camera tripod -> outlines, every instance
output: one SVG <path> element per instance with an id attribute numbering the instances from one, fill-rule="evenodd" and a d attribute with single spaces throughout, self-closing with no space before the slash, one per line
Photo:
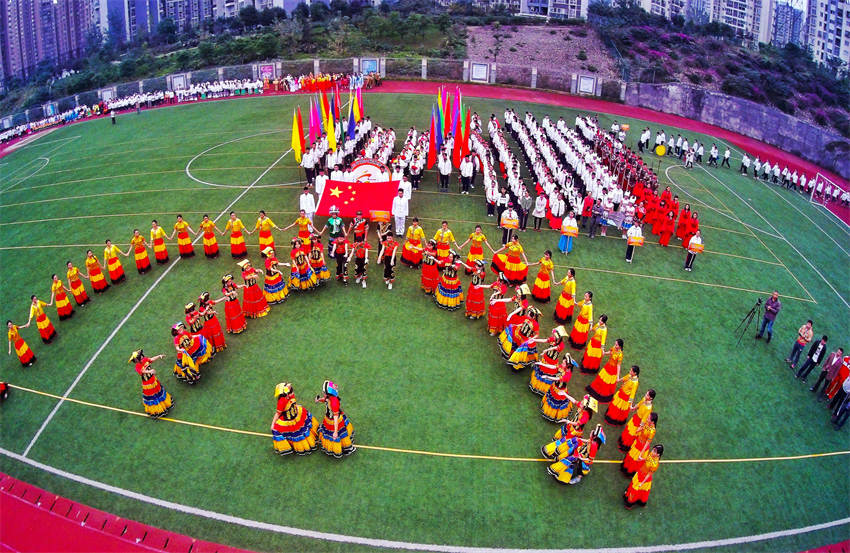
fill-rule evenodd
<path id="1" fill-rule="evenodd" d="M 743 336 L 747 333 L 750 326 L 754 319 L 760 321 L 763 299 L 760 297 L 749 311 L 742 319 L 735 331 L 738 335 L 737 345 L 740 345 Z"/>

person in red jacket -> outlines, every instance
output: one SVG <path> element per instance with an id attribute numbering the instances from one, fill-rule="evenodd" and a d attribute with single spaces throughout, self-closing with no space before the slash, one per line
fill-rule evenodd
<path id="1" fill-rule="evenodd" d="M 585 228 L 585 221 L 592 216 L 592 210 L 594 202 L 593 197 L 588 194 L 583 200 L 582 209 L 579 222 L 581 228 Z"/>
<path id="2" fill-rule="evenodd" d="M 683 239 L 683 248 L 687 249 L 690 241 L 693 236 L 699 231 L 699 217 L 698 212 L 693 212 L 690 218 L 688 228 Z"/>
<path id="3" fill-rule="evenodd" d="M 660 245 L 665 247 L 669 246 L 669 242 L 674 232 L 675 223 L 674 218 L 674 211 L 669 211 L 666 217 L 663 221 L 660 228 Z"/>
<path id="4" fill-rule="evenodd" d="M 691 212 L 689 204 L 685 204 L 679 213 L 678 220 L 675 233 L 678 240 L 682 240 L 684 239 L 690 224 Z"/>

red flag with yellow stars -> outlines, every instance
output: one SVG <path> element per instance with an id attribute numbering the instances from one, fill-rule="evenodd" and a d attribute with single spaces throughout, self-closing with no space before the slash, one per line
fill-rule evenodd
<path id="1" fill-rule="evenodd" d="M 393 198 L 397 195 L 399 188 L 399 181 L 361 182 L 351 182 L 328 180 L 326 183 L 316 209 L 316 214 L 320 216 L 329 216 L 331 208 L 336 207 L 341 217 L 354 217 L 359 210 L 365 218 L 372 220 L 382 217 L 392 209 Z"/>

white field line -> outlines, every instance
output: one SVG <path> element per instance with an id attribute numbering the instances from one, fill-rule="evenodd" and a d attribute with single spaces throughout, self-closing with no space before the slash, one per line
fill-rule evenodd
<path id="1" fill-rule="evenodd" d="M 238 188 L 241 187 L 237 185 L 221 184 L 208 182 L 197 178 L 193 176 L 190 170 L 192 164 L 195 160 L 211 151 L 228 144 L 255 137 L 270 134 L 275 134 L 283 131 L 266 131 L 232 139 L 212 146 L 204 150 L 197 154 L 188 161 L 184 169 L 186 176 L 192 180 L 208 186 L 224 188 Z"/>
<path id="2" fill-rule="evenodd" d="M 803 254 L 763 216 L 745 200 L 714 175 L 703 168 L 703 170 L 741 201 L 772 228 L 779 236 L 781 240 L 788 244 L 820 277 L 829 287 L 848 309 L 850 304 L 835 288 L 813 264 L 809 261 L 807 257 Z"/>
<path id="3" fill-rule="evenodd" d="M 12 173 L 12 176 L 22 169 L 30 165 L 34 161 L 45 158 L 50 161 L 49 155 L 55 152 L 67 144 L 69 140 L 74 140 L 80 137 L 78 136 L 71 137 L 54 141 L 61 143 L 59 145 L 51 149 L 47 152 L 35 159 L 30 161 L 20 168 Z M 21 182 L 16 182 L 10 186 L 0 191 L 0 195 L 1 194 L 12 188 Z M 46 164 L 36 171 L 36 173 L 42 169 Z M 10 174 L 7 178 L 11 176 Z"/>
<path id="4" fill-rule="evenodd" d="M 120 496 L 173 511 L 257 530 L 305 538 L 341 543 L 399 550 L 471 553 L 555 553 L 569 551 L 573 553 L 659 553 L 742 545 L 804 534 L 850 524 L 850 517 L 824 523 L 754 535 L 686 543 L 604 548 L 566 549 L 512 549 L 417 543 L 347 535 L 298 528 L 243 518 L 157 498 L 101 482 L 36 461 L 0 447 L 0 454 L 43 471 L 71 481 Z"/>
<path id="5" fill-rule="evenodd" d="M 18 177 L 11 185 L 1 190 L 0 189 L 0 193 L 8 191 L 29 179 L 39 173 L 43 169 L 50 163 L 50 158 L 46 157 L 39 157 L 32 161 L 42 160 L 45 162 L 32 172 L 27 175 L 22 177 Z"/>
<path id="6" fill-rule="evenodd" d="M 83 195 L 44 199 L 25 202 L 21 202 L 6 204 L 0 204 L 0 209 L 28 205 L 61 201 L 67 201 L 101 197 L 121 195 L 158 193 L 161 192 L 186 191 L 209 191 L 209 187 L 192 187 L 190 188 L 173 188 L 146 190 L 137 190 L 117 192 L 111 192 Z"/>
<path id="7" fill-rule="evenodd" d="M 813 202 L 808 202 L 814 204 L 818 210 L 823 210 L 829 215 L 828 219 L 841 229 L 844 233 L 850 236 L 850 224 L 849 224 L 838 217 L 835 213 L 828 209 L 823 205 L 819 203 Z"/>
<path id="8" fill-rule="evenodd" d="M 46 418 L 23 452 L 23 456 L 26 457 L 42 433 L 49 424 L 61 406 L 71 393 L 90 367 L 130 318 L 146 298 L 154 289 L 180 261 L 181 257 L 177 256 L 175 260 L 171 263 L 145 292 L 112 331 L 83 368 L 65 392 L 60 400 Z M 280 161 L 293 150 L 290 149 L 282 154 L 267 168 L 226 207 L 222 211 L 214 220 L 215 223 L 223 216 L 258 182 Z M 203 236 L 199 233 L 192 243 L 197 243 Z"/>
<path id="9" fill-rule="evenodd" d="M 131 213 L 109 214 L 88 215 L 60 217 L 8 222 L 0 222 L 0 226 L 4 226 L 39 223 L 57 221 L 85 219 L 92 219 L 114 217 L 153 216 L 187 214 L 204 214 L 204 211 L 183 211 L 181 212 L 139 212 Z"/>

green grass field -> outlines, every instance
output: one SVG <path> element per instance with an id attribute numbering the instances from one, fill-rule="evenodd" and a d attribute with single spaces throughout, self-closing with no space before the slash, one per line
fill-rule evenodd
<path id="1" fill-rule="evenodd" d="M 850 516 L 850 473 L 846 455 L 787 460 L 708 464 L 699 460 L 805 455 L 849 450 L 848 430 L 833 431 L 824 408 L 784 364 L 797 326 L 812 317 L 817 335 L 828 333 L 831 347 L 849 346 L 848 228 L 803 199 L 727 170 L 682 169 L 666 158 L 660 162 L 659 177 L 700 212 L 706 249 L 691 273 L 683 272 L 684 250 L 648 243 L 628 266 L 623 259 L 625 245 L 613 231 L 607 239 L 580 237 L 570 258 L 556 256 L 556 277 L 576 266 L 578 290 L 593 290 L 597 313 L 609 314 L 609 341 L 625 338 L 625 363 L 642 366 L 640 394 L 650 387 L 657 389 L 658 435 L 667 459 L 698 462 L 661 464 L 647 508 L 628 513 L 620 500 L 627 483 L 615 464 L 598 463 L 578 487 L 562 487 L 545 474 L 545 463 L 436 456 L 364 448 L 340 462 L 322 455 L 281 458 L 272 452 L 270 438 L 171 423 L 65 401 L 26 456 L 31 459 L 88 478 L 153 497 L 251 520 L 328 533 L 430 544 L 514 548 L 598 548 L 674 544 L 748 536 L 835 521 Z M 23 370 L 13 353 L 0 361 L 0 380 L 61 397 L 142 295 L 149 293 L 79 380 L 69 398 L 142 413 L 139 379 L 126 360 L 135 348 L 168 355 L 158 368 L 162 383 L 177 401 L 171 418 L 266 434 L 274 411 L 273 386 L 287 379 L 308 407 L 326 377 L 337 382 L 360 444 L 410 450 L 533 459 L 556 428 L 539 416 L 539 398 L 527 391 L 528 373 L 510 374 L 483 320 L 469 322 L 461 312 L 446 313 L 419 291 L 419 273 L 400 266 L 395 289 L 387 291 L 373 262 L 369 289 L 330 283 L 317 292 L 293 295 L 264 319 L 249 320 L 247 333 L 227 337 L 228 349 L 206 366 L 201 384 L 189 388 L 172 377 L 170 326 L 182 318 L 182 306 L 205 290 L 218 293 L 221 274 L 238 270 L 224 246 L 221 258 L 182 260 L 154 287 L 165 265 L 138 276 L 131 258 L 124 262 L 128 281 L 96 297 L 70 320 L 60 322 L 53 308 L 47 310 L 60 336 L 52 345 L 42 345 L 34 324 L 21 332 L 38 357 L 37 365 Z M 115 127 L 107 118 L 56 130 L 0 160 L 0 295 L 6 319 L 26 323 L 30 293 L 48 298 L 51 273 L 63 275 L 66 259 L 81 265 L 88 246 L 100 256 L 107 237 L 125 248 L 134 227 L 146 234 L 154 217 L 169 230 L 179 212 L 196 228 L 204 212 L 214 217 L 233 208 L 251 226 L 260 208 L 281 226 L 295 220 L 301 176 L 291 153 L 267 170 L 289 148 L 292 107 L 306 97 L 270 97 L 182 106 L 120 116 Z M 0 470 L 92 506 L 195 537 L 262 551 L 353 551 L 359 546 L 253 529 L 173 511 L 78 484 L 0 454 Z M 410 204 L 429 234 L 446 218 L 459 238 L 480 221 L 493 244 L 500 238 L 486 213 L 480 185 L 468 196 L 438 194 L 433 171 Z M 0 448 L 22 454 L 58 400 L 15 389 L 1 410 Z M 364 99 L 373 121 L 399 129 L 428 126 L 431 97 L 370 94 Z M 753 341 L 753 326 L 738 347 L 734 330 L 756 299 L 778 289 L 783 303 L 772 344 Z M 766 541 L 728 545 L 725 550 L 794 551 L 847 539 L 848 524 Z M 522 234 L 530 259 L 557 245 L 557 232 Z M 573 120 L 573 110 L 516 102 L 515 109 Z M 468 97 L 469 105 L 480 114 L 502 113 L 505 103 Z M 606 426 L 610 440 L 597 459 L 622 459 L 615 446 L 619 430 Z M 591 378 L 577 373 L 569 386 L 578 395 Z M 547 304 L 541 331 L 551 329 L 554 304 Z M 255 235 L 248 238 L 250 258 L 259 261 Z"/>

